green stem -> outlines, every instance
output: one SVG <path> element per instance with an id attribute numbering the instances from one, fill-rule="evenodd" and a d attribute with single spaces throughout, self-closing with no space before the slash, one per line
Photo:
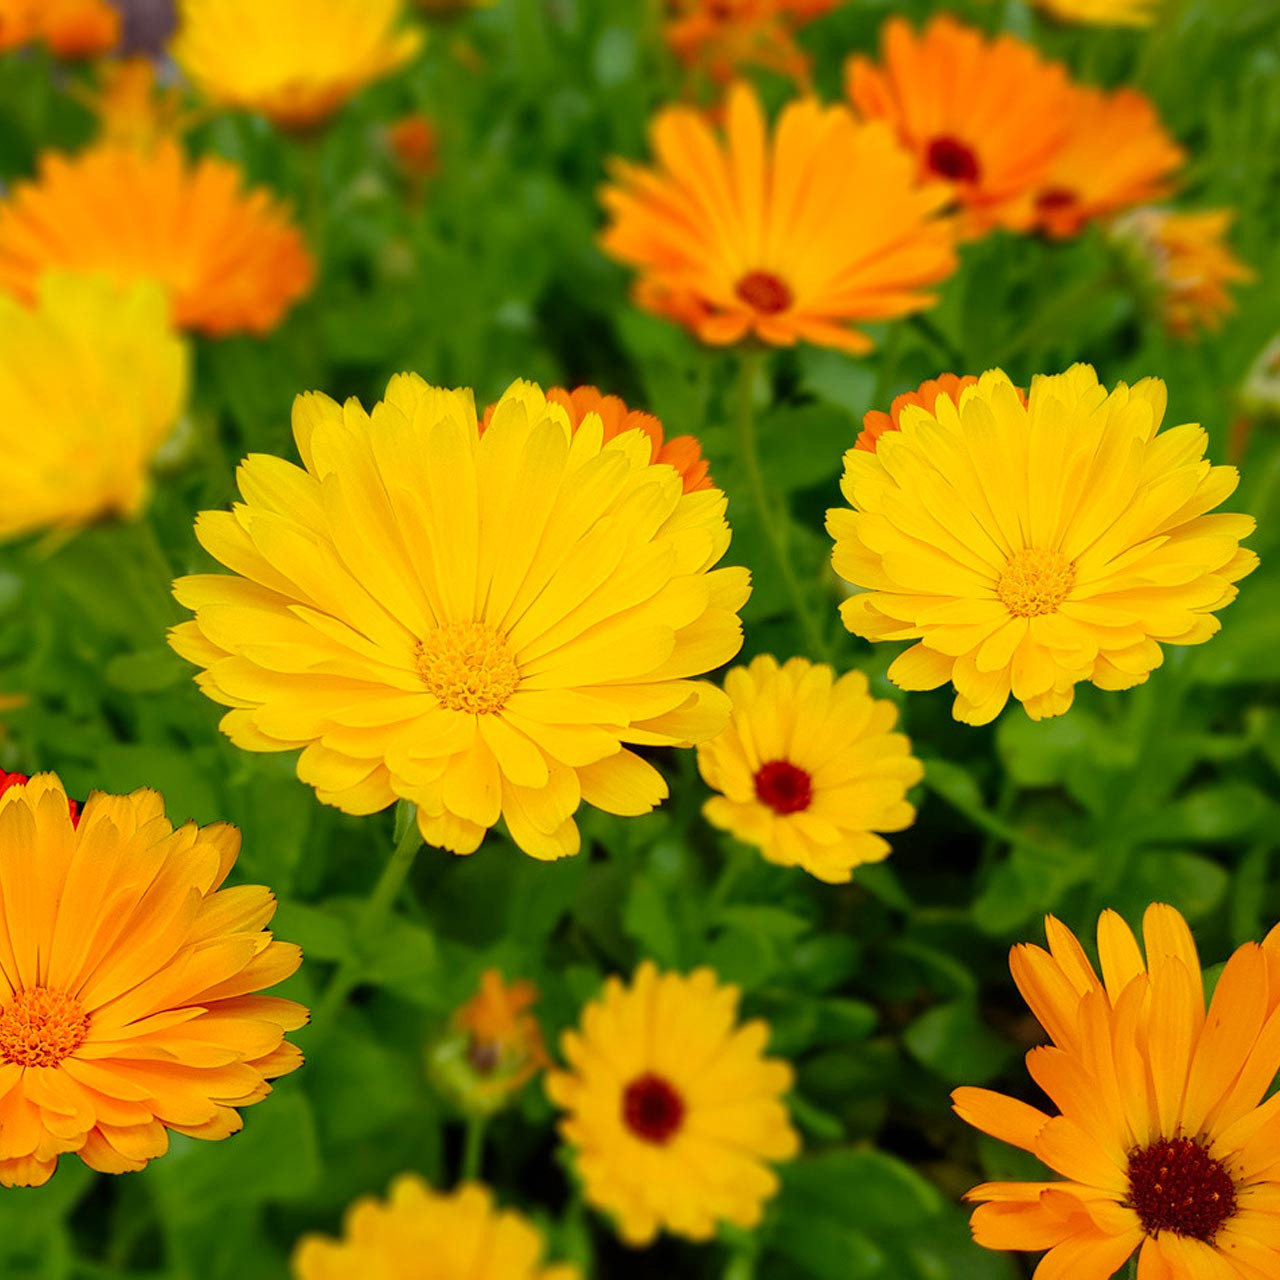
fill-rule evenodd
<path id="1" fill-rule="evenodd" d="M 463 1183 L 478 1181 L 482 1177 L 484 1144 L 488 1116 L 473 1115 L 468 1118 L 465 1135 L 465 1142 L 459 1181 Z"/>
<path id="2" fill-rule="evenodd" d="M 908 318 L 907 323 L 931 344 L 945 359 L 952 371 L 961 376 L 970 371 L 965 368 L 966 360 L 964 353 L 938 328 L 936 324 L 921 313 L 915 313 Z"/>
<path id="3" fill-rule="evenodd" d="M 352 991 L 359 982 L 364 960 L 381 931 L 410 872 L 416 855 L 423 842 L 416 823 L 414 806 L 402 800 L 396 808 L 397 843 L 362 910 L 355 928 L 353 954 L 341 962 L 331 978 L 316 1007 L 312 1021 L 314 1039 L 326 1034 Z"/>
<path id="4" fill-rule="evenodd" d="M 1045 338 L 1072 332 L 1071 322 L 1079 311 L 1092 306 L 1100 296 L 1117 283 L 1117 274 L 1109 270 L 1100 275 L 1088 278 L 1061 293 L 1048 306 L 1041 308 L 1034 323 L 1022 327 L 1001 352 L 997 363 L 1000 368 L 1005 368 L 1012 358 L 1032 349 Z"/>
<path id="5" fill-rule="evenodd" d="M 819 660 L 829 661 L 829 648 L 820 623 L 811 610 L 810 603 L 792 565 L 788 551 L 784 518 L 780 519 L 770 500 L 760 462 L 755 426 L 753 391 L 763 352 L 744 349 L 741 358 L 738 394 L 737 428 L 740 452 L 758 522 L 769 546 L 779 575 L 791 599 L 793 608 L 811 654 Z"/>

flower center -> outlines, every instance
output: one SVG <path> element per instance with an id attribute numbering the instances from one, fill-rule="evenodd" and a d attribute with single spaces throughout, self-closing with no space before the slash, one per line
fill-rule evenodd
<path id="1" fill-rule="evenodd" d="M 90 1018 L 75 999 L 61 992 L 43 987 L 33 987 L 14 994 L 9 1003 L 0 1010 L 0 1060 L 23 1067 L 55 1067 L 77 1050 L 87 1037 Z"/>
<path id="2" fill-rule="evenodd" d="M 787 310 L 793 303 L 793 294 L 786 282 L 776 275 L 765 271 L 752 271 L 742 277 L 735 286 L 735 292 L 740 299 L 755 310 L 767 314 L 776 314 Z"/>
<path id="3" fill-rule="evenodd" d="M 1070 592 L 1075 582 L 1076 566 L 1059 552 L 1026 548 L 1009 559 L 996 585 L 996 594 L 1013 616 L 1031 617 L 1055 612 Z"/>
<path id="4" fill-rule="evenodd" d="M 1036 198 L 1037 209 L 1042 213 L 1051 213 L 1065 210 L 1073 206 L 1078 201 L 1075 193 L 1069 189 L 1061 187 L 1050 187 L 1042 191 Z"/>
<path id="5" fill-rule="evenodd" d="M 931 140 L 926 153 L 926 164 L 931 171 L 939 176 L 954 182 L 976 182 L 980 175 L 980 167 L 976 153 L 965 143 L 950 135 L 943 135 Z"/>
<path id="6" fill-rule="evenodd" d="M 429 633 L 417 646 L 417 667 L 424 685 L 448 709 L 475 714 L 499 712 L 520 684 L 520 672 L 503 635 L 483 622 L 447 623 Z"/>
<path id="7" fill-rule="evenodd" d="M 675 1135 L 683 1122 L 685 1106 L 679 1094 L 667 1080 L 653 1073 L 648 1073 L 633 1080 L 624 1090 L 622 1110 L 625 1123 L 634 1134 L 644 1140 L 659 1145 L 667 1144 Z"/>
<path id="8" fill-rule="evenodd" d="M 756 773 L 754 779 L 756 795 L 759 800 L 777 813 L 784 815 L 808 809 L 812 798 L 812 781 L 809 773 L 788 761 L 782 759 L 764 763 Z"/>
<path id="9" fill-rule="evenodd" d="M 1194 1140 L 1183 1138 L 1161 1140 L 1147 1147 L 1129 1152 L 1129 1200 L 1146 1233 L 1155 1235 L 1164 1230 L 1207 1243 L 1211 1242 L 1224 1223 L 1235 1214 L 1237 1206 L 1235 1185 L 1224 1166 Z"/>

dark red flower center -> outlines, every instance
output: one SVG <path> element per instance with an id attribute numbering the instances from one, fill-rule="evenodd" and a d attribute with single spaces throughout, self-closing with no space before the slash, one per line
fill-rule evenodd
<path id="1" fill-rule="evenodd" d="M 752 271 L 742 277 L 737 283 L 735 290 L 738 297 L 749 306 L 759 312 L 772 315 L 785 311 L 792 305 L 793 295 L 788 285 L 776 275 L 765 271 Z"/>
<path id="2" fill-rule="evenodd" d="M 1039 193 L 1036 199 L 1037 210 L 1042 213 L 1051 213 L 1066 210 L 1077 203 L 1077 195 L 1068 188 L 1058 187 L 1049 187 Z"/>
<path id="3" fill-rule="evenodd" d="M 623 1118 L 629 1129 L 643 1140 L 660 1145 L 666 1144 L 675 1136 L 683 1121 L 685 1110 L 684 1102 L 673 1086 L 662 1077 L 651 1072 L 634 1079 L 626 1088 L 623 1098 Z"/>
<path id="4" fill-rule="evenodd" d="M 1145 1230 L 1150 1236 L 1165 1231 L 1207 1243 L 1212 1242 L 1222 1225 L 1235 1214 L 1237 1206 L 1235 1184 L 1222 1163 L 1210 1156 L 1200 1144 L 1190 1139 L 1165 1139 L 1129 1153 L 1129 1199 Z"/>
<path id="5" fill-rule="evenodd" d="M 941 177 L 954 182 L 976 182 L 980 175 L 980 166 L 976 153 L 965 143 L 950 135 L 942 135 L 932 140 L 927 150 L 926 163 L 931 171 Z"/>
<path id="6" fill-rule="evenodd" d="M 808 809 L 812 799 L 812 779 L 808 772 L 785 760 L 774 760 L 761 766 L 754 778 L 756 795 L 761 802 L 780 814 L 788 814 Z"/>

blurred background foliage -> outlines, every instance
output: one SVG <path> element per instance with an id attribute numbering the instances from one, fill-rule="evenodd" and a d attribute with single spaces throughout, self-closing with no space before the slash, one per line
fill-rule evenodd
<path id="1" fill-rule="evenodd" d="M 730 500 L 734 561 L 757 570 L 743 656 L 803 648 L 741 486 L 730 425 L 734 362 L 629 305 L 626 274 L 595 249 L 596 191 L 609 155 L 641 156 L 648 115 L 683 86 L 657 34 L 657 7 L 634 0 L 502 0 L 435 29 L 413 68 L 368 90 L 322 133 L 292 141 L 252 117 L 208 119 L 191 137 L 291 198 L 321 263 L 318 288 L 272 336 L 201 343 L 192 410 L 167 456 L 147 520 L 7 547 L 0 556 L 0 691 L 26 700 L 0 715 L 0 766 L 58 769 L 72 794 L 156 786 L 174 819 L 231 820 L 245 832 L 238 878 L 271 885 L 280 897 L 277 936 L 302 943 L 308 962 L 284 992 L 311 1002 L 336 963 L 356 964 L 360 984 L 338 1021 L 296 1035 L 310 1061 L 225 1144 L 184 1141 L 138 1176 L 98 1178 L 68 1159 L 47 1188 L 0 1195 L 0 1276 L 267 1280 L 285 1275 L 288 1248 L 304 1229 L 334 1230 L 344 1204 L 410 1168 L 445 1186 L 457 1173 L 463 1126 L 425 1081 L 425 1047 L 490 966 L 535 981 L 549 1044 L 610 971 L 629 972 L 643 955 L 679 969 L 710 963 L 773 1028 L 772 1050 L 797 1064 L 794 1115 L 807 1143 L 758 1233 L 629 1253 L 576 1200 L 540 1086 L 491 1124 L 484 1171 L 501 1196 L 544 1222 L 559 1253 L 606 1280 L 660 1276 L 827 1280 L 1005 1280 L 1024 1264 L 972 1247 L 957 1198 L 979 1178 L 1026 1174 L 1026 1161 L 963 1129 L 948 1112 L 952 1086 L 996 1082 L 1026 1094 L 1018 1057 L 1038 1036 L 1007 979 L 1006 952 L 1052 911 L 1080 930 L 1107 904 L 1132 917 L 1153 897 L 1173 903 L 1193 922 L 1208 962 L 1275 922 L 1280 760 L 1280 448 L 1272 426 L 1242 427 L 1238 388 L 1280 321 L 1280 14 L 1273 0 L 1188 0 L 1149 33 L 1051 26 L 1015 0 L 948 4 L 968 21 L 1027 35 L 1089 82 L 1141 86 L 1192 157 L 1183 192 L 1198 206 L 1235 208 L 1234 247 L 1258 274 L 1219 334 L 1176 344 L 1144 312 L 1096 229 L 1064 244 L 998 234 L 968 247 L 929 318 L 876 328 L 879 351 L 864 361 L 806 347 L 773 356 L 759 421 L 767 476 L 788 501 L 793 549 L 821 599 L 833 661 L 868 671 L 877 694 L 897 699 L 926 770 L 917 825 L 895 838 L 893 859 L 836 888 L 770 865 L 706 825 L 692 752 L 660 758 L 674 796 L 661 812 L 630 821 L 584 811 L 582 856 L 543 865 L 492 835 L 470 860 L 427 850 L 392 927 L 371 945 L 352 925 L 393 841 L 390 813 L 361 821 L 318 806 L 287 758 L 236 752 L 163 635 L 181 616 L 166 583 L 208 563 L 191 535 L 193 513 L 232 500 L 235 462 L 250 450 L 292 456 L 288 406 L 304 388 L 374 401 L 391 373 L 412 368 L 437 384 L 473 386 L 482 406 L 518 376 L 549 384 L 593 383 L 659 415 L 670 433 L 698 433 Z M 1019 383 L 1082 359 L 1107 383 L 1155 374 L 1169 382 L 1170 422 L 1202 421 L 1215 459 L 1239 462 L 1244 480 L 1230 507 L 1257 515 L 1262 562 L 1206 647 L 1171 651 L 1149 684 L 1124 695 L 1082 687 L 1068 716 L 1036 724 L 1014 708 L 988 729 L 955 724 L 945 691 L 905 699 L 882 677 L 891 657 L 839 628 L 822 520 L 862 413 L 936 373 L 1002 366 Z M 0 61 L 0 176 L 29 174 L 39 150 L 85 142 L 94 122 L 69 89 L 81 74 L 30 51 Z M 935 4 L 851 1 L 803 31 L 821 93 L 836 97 L 845 55 L 872 49 L 888 12 L 924 18 Z M 423 112 L 439 135 L 434 175 L 410 178 L 397 164 L 387 128 L 408 112 Z M 788 86 L 759 77 L 775 103 Z"/>

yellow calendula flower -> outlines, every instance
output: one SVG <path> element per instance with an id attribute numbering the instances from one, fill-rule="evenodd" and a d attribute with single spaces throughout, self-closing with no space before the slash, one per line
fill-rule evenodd
<path id="1" fill-rule="evenodd" d="M 720 984 L 710 968 L 687 975 L 661 974 L 648 961 L 640 966 L 630 987 L 611 977 L 601 997 L 584 1008 L 580 1030 L 565 1032 L 561 1046 L 569 1068 L 547 1076 L 550 1099 L 567 1112 L 560 1131 L 575 1151 L 588 1202 L 614 1215 L 622 1238 L 632 1245 L 649 1244 L 661 1229 L 694 1240 L 710 1239 L 721 1221 L 750 1229 L 780 1185 L 768 1162 L 791 1159 L 800 1147 L 783 1098 L 793 1082 L 789 1064 L 763 1056 L 769 1030 L 762 1021 L 737 1023 L 738 988 Z"/>
<path id="2" fill-rule="evenodd" d="M 853 671 L 837 679 L 831 667 L 795 657 L 781 666 L 768 654 L 727 673 L 724 686 L 734 705 L 730 724 L 720 736 L 698 747 L 698 766 L 707 784 L 721 793 L 707 802 L 703 810 L 710 823 L 759 848 L 766 859 L 781 865 L 802 867 L 817 878 L 832 883 L 850 881 L 854 866 L 885 859 L 891 847 L 877 832 L 902 831 L 914 821 L 915 809 L 904 800 L 906 790 L 924 775 L 905 735 L 891 732 L 899 714 L 891 702 L 870 697 L 866 676 Z"/>
<path id="3" fill-rule="evenodd" d="M 1157 20 L 1162 0 L 1031 0 L 1035 5 L 1049 16 L 1061 21 L 1104 26 L 1150 26 Z"/>
<path id="4" fill-rule="evenodd" d="M 372 813 L 402 797 L 415 803 L 424 840 L 462 854 L 472 852 L 501 816 L 517 845 L 537 858 L 555 858 L 580 848 L 574 814 L 583 801 L 616 815 L 647 813 L 668 794 L 661 775 L 626 746 L 689 746 L 719 733 L 729 717 L 728 698 L 698 676 L 733 658 L 742 642 L 738 611 L 751 590 L 745 568 L 712 569 L 729 547 L 725 494 L 713 488 L 685 491 L 680 471 L 654 460 L 651 436 L 638 427 L 605 440 L 601 415 L 588 412 L 578 426 L 533 384 L 513 383 L 481 434 L 471 392 L 438 390 L 414 375 L 399 375 L 370 417 L 354 399 L 341 406 L 318 393 L 298 397 L 292 425 L 304 468 L 257 454 L 240 467 L 241 506 L 200 516 L 196 531 L 203 546 L 237 576 L 199 575 L 178 581 L 175 594 L 197 615 L 172 633 L 173 647 L 205 670 L 198 680 L 210 697 L 231 707 L 221 726 L 238 746 L 263 752 L 303 748 L 297 771 L 322 800 L 351 813 Z"/>
<path id="5" fill-rule="evenodd" d="M 52 274 L 43 278 L 33 308 L 0 294 L 0 506 L 0 538 L 9 538 L 41 529 L 76 527 L 106 515 L 133 516 L 143 507 L 149 487 L 149 463 L 184 411 L 188 381 L 188 351 L 169 323 L 169 305 L 161 286 L 147 281 L 122 287 L 102 278 Z"/>
<path id="6" fill-rule="evenodd" d="M 497 1209 L 488 1187 L 470 1183 L 451 1193 L 436 1193 L 416 1174 L 404 1174 L 395 1180 L 385 1203 L 370 1197 L 357 1201 L 347 1213 L 343 1238 L 338 1240 L 317 1236 L 304 1237 L 293 1255 L 293 1280 L 511 1280 L 580 1280 L 580 1273 L 573 1265 L 544 1263 L 545 1241 L 536 1227 L 517 1212 Z"/>
<path id="7" fill-rule="evenodd" d="M 1080 680 L 1114 691 L 1143 683 L 1163 659 L 1161 644 L 1200 644 L 1221 629 L 1215 614 L 1236 596 L 1235 582 L 1256 568 L 1257 556 L 1238 545 L 1255 527 L 1251 516 L 1213 512 L 1239 483 L 1237 470 L 1205 461 L 1206 433 L 1194 423 L 1159 431 L 1167 405 L 1164 382 L 1151 378 L 1107 392 L 1089 366 L 1078 365 L 1061 375 L 1035 377 L 1026 404 L 1002 371 L 989 372 L 955 399 L 940 394 L 931 413 L 915 405 L 902 410 L 899 430 L 884 432 L 873 451 L 850 449 L 841 488 L 851 507 L 827 512 L 836 572 L 860 590 L 840 607 L 847 628 L 868 640 L 917 640 L 889 669 L 889 677 L 904 690 L 932 689 L 951 681 L 956 688 L 955 717 L 973 725 L 998 716 L 1011 693 L 1034 719 L 1066 712 Z"/>
<path id="8" fill-rule="evenodd" d="M 181 0 L 179 28 L 172 45 L 172 55 L 200 93 L 215 105 L 258 112 L 285 128 L 309 128 L 322 122 L 368 84 L 397 70 L 419 51 L 423 35 L 414 27 L 399 28 L 404 4 L 399 0 L 198 0 Z"/>

